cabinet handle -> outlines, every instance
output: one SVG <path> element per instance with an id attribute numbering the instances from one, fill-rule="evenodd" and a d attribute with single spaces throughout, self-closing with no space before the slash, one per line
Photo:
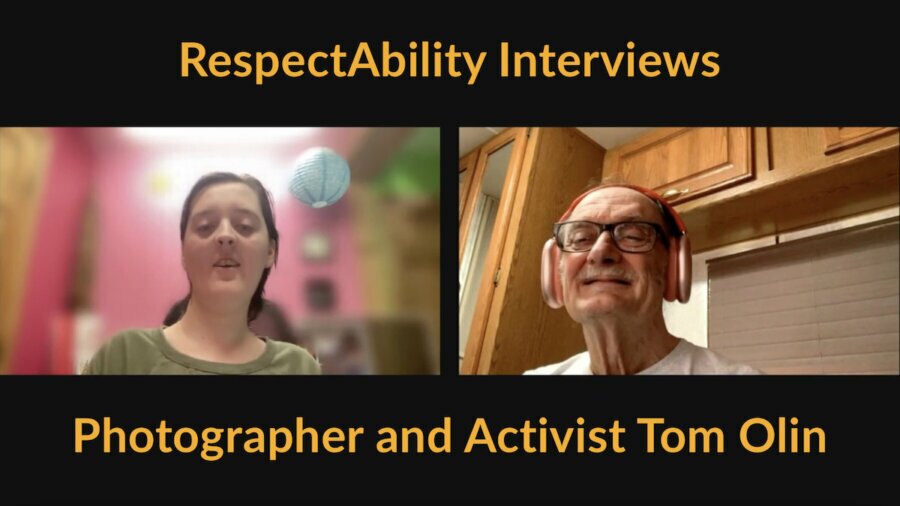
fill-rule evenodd
<path id="1" fill-rule="evenodd" d="M 666 191 L 662 194 L 662 198 L 667 199 L 679 196 L 687 193 L 691 190 L 687 189 L 674 189 L 674 188 Z"/>

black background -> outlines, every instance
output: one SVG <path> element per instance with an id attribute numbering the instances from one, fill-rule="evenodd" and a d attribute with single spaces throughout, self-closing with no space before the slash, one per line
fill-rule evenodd
<path id="1" fill-rule="evenodd" d="M 456 173 L 442 171 L 442 377 L 177 378 L 0 377 L 1 502 L 67 498 L 234 499 L 268 497 L 344 497 L 497 498 L 683 499 L 698 502 L 825 500 L 870 503 L 893 502 L 898 440 L 893 412 L 899 377 L 476 378 L 456 376 Z M 484 14 L 490 7 L 434 4 L 405 7 L 335 5 L 331 12 L 315 12 L 305 5 L 271 7 L 249 3 L 218 19 L 224 7 L 201 13 L 161 12 L 146 4 L 91 13 L 82 6 L 44 8 L 44 12 L 10 13 L 0 34 L 2 57 L 0 125 L 162 125 L 441 126 L 442 166 L 456 167 L 457 127 L 484 125 L 897 125 L 896 30 L 893 19 L 873 8 L 849 4 L 823 18 L 824 8 L 789 15 L 782 5 L 732 4 L 725 13 L 643 5 L 631 12 L 615 12 L 603 4 L 504 6 L 498 15 Z M 392 40 L 402 49 L 409 41 L 435 40 L 490 54 L 477 83 L 468 87 L 463 79 L 275 78 L 258 87 L 249 79 L 180 78 L 180 42 L 202 41 L 208 50 L 300 52 Z M 205 462 L 196 454 L 74 454 L 74 417 L 106 417 L 122 427 L 155 426 L 164 418 L 171 427 L 290 426 L 298 415 L 317 428 L 363 426 L 366 430 L 357 454 L 285 454 L 274 463 L 259 455 L 225 455 L 219 462 Z M 544 43 L 559 51 L 624 51 L 629 40 L 641 51 L 718 51 L 721 73 L 716 78 L 498 78 L 499 41 L 538 52 Z M 605 426 L 617 419 L 627 429 L 624 454 L 463 454 L 464 442 L 476 417 L 485 417 L 492 428 L 515 427 L 544 415 L 552 426 L 567 428 L 581 415 L 589 426 Z M 801 426 L 820 426 L 827 434 L 826 454 L 752 454 L 739 447 L 738 428 L 748 418 L 798 417 Z M 725 454 L 645 454 L 637 417 L 662 417 L 677 427 L 720 427 L 727 437 Z M 445 415 L 453 418 L 453 454 L 383 455 L 373 451 L 379 427 L 437 426 Z"/>

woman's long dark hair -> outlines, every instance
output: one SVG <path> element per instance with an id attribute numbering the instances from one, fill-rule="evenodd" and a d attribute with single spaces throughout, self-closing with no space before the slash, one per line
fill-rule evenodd
<path id="1" fill-rule="evenodd" d="M 257 179 L 249 175 L 241 175 L 225 172 L 216 172 L 207 174 L 200 178 L 190 191 L 183 205 L 180 223 L 180 237 L 183 245 L 189 219 L 194 205 L 194 201 L 199 193 L 206 188 L 216 184 L 237 182 L 247 185 L 256 193 L 270 240 L 274 240 L 275 248 L 275 262 L 277 263 L 279 240 L 279 235 L 275 223 L 270 194 Z M 247 320 L 248 324 L 257 317 L 263 306 L 263 300 L 264 288 L 271 269 L 267 266 L 263 271 L 258 285 L 251 299 L 248 309 Z M 185 311 L 191 296 L 191 292 L 178 304 L 182 304 L 182 311 Z M 178 315 L 176 321 L 184 314 Z"/>

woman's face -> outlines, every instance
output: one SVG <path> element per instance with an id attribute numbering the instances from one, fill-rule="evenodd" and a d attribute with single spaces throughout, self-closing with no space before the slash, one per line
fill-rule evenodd
<path id="1" fill-rule="evenodd" d="M 231 295 L 249 301 L 259 282 L 264 269 L 273 265 L 275 256 L 275 243 L 269 236 L 256 194 L 249 186 L 237 181 L 212 185 L 201 191 L 195 198 L 188 221 L 182 248 L 182 262 L 192 285 L 192 297 Z"/>

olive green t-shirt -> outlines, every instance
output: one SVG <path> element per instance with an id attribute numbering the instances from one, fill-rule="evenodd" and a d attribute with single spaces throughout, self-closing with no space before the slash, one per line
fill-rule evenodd
<path id="1" fill-rule="evenodd" d="M 250 362 L 239 364 L 216 363 L 202 360 L 183 354 L 170 345 L 165 338 L 162 327 L 150 329 L 130 329 L 117 334 L 101 347 L 84 368 L 82 374 L 173 374 L 177 375 L 198 374 L 259 374 L 264 375 L 287 374 L 321 374 L 321 368 L 318 362 L 304 349 L 294 344 L 262 338 L 265 342 L 265 349 L 261 356 Z"/>

